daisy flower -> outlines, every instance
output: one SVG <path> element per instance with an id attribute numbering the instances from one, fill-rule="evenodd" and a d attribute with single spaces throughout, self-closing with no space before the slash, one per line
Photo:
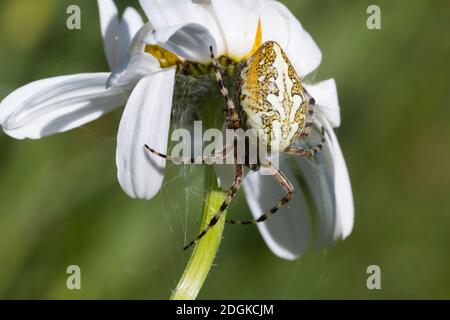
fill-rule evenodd
<path id="1" fill-rule="evenodd" d="M 203 71 L 211 62 L 209 49 L 211 45 L 217 57 L 223 57 L 235 65 L 246 60 L 263 42 L 274 40 L 283 48 L 299 75 L 304 78 L 318 67 L 322 57 L 320 49 L 291 12 L 280 2 L 269 0 L 139 0 L 149 22 L 144 23 L 138 12 L 129 6 L 120 18 L 113 0 L 98 0 L 102 33 L 106 56 L 111 72 L 68 75 L 36 81 L 15 90 L 2 101 L 0 107 L 0 124 L 6 134 L 18 139 L 37 139 L 82 126 L 121 106 L 125 106 L 118 130 L 116 160 L 119 184 L 131 198 L 150 199 L 161 189 L 164 174 L 165 160 L 147 153 L 144 147 L 145 143 L 166 154 L 176 74 L 190 72 L 194 66 Z M 311 244 L 319 249 L 348 236 L 353 228 L 353 199 L 347 168 L 333 128 L 340 126 L 340 113 L 335 82 L 331 79 L 315 84 L 304 84 L 316 101 L 317 108 L 316 127 L 326 129 L 326 143 L 323 153 L 312 159 L 281 159 L 280 166 L 294 184 L 295 196 L 289 206 L 272 219 L 257 226 L 269 247 L 277 256 L 287 259 L 299 258 Z M 272 182 L 271 178 L 257 173 L 248 173 L 244 183 L 246 198 L 253 215 L 259 216 L 279 199 L 279 187 Z M 312 195 L 313 208 L 306 206 L 307 193 Z"/>

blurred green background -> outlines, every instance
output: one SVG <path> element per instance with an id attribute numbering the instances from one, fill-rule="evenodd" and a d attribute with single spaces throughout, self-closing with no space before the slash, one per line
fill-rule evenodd
<path id="1" fill-rule="evenodd" d="M 348 239 L 325 251 L 312 252 L 295 262 L 281 260 L 270 253 L 255 227 L 227 226 L 223 243 L 213 269 L 199 298 L 273 298 L 277 299 L 320 298 L 390 299 L 395 298 L 450 298 L 450 186 L 449 109 L 450 1 L 374 1 L 295 0 L 285 2 L 316 40 L 323 52 L 323 62 L 316 76 L 317 80 L 336 77 L 342 111 L 342 125 L 337 131 L 349 168 L 354 192 L 356 217 L 354 231 Z M 37 141 L 17 141 L 0 132 L 0 298 L 48 298 L 52 299 L 93 298 L 168 298 L 183 270 L 189 254 L 182 251 L 183 243 L 193 237 L 201 205 L 202 168 L 186 168 L 180 172 L 172 167 L 160 194 L 150 202 L 131 200 L 122 192 L 116 179 L 115 158 L 115 139 L 121 111 L 119 110 L 78 130 Z M 34 80 L 57 75 L 108 70 L 103 52 L 96 2 L 91 0 L 2 0 L 0 4 L 0 99 L 16 88 Z M 82 8 L 82 31 L 66 30 L 66 7 L 76 3 Z M 66 290 L 66 267 L 72 264 L 80 265 L 82 272 L 82 291 Z M 382 29 L 374 32 L 366 28 L 366 7 L 377 3 L 382 9 Z M 366 268 L 372 264 L 380 265 L 382 272 L 382 290 L 368 290 Z M 230 213 L 240 216 L 248 210 L 241 194 Z"/>

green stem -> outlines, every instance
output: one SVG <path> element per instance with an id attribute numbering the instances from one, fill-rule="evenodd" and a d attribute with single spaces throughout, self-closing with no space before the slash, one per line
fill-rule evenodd
<path id="1" fill-rule="evenodd" d="M 221 241 L 222 233 L 224 229 L 226 211 L 220 220 L 197 244 L 194 249 L 190 259 L 181 279 L 171 297 L 172 300 L 192 300 L 196 298 L 211 268 Z M 202 215 L 201 230 L 208 224 L 219 208 L 226 196 L 225 192 L 218 188 L 217 181 L 213 166 L 210 166 L 206 169 L 204 186 L 207 191 L 205 202 Z"/>
<path id="2" fill-rule="evenodd" d="M 204 283 L 211 268 L 218 250 L 221 240 L 226 218 L 226 212 L 224 212 L 221 218 L 214 227 L 209 230 L 195 246 L 186 268 L 176 288 L 172 293 L 171 300 L 195 300 Z M 218 187 L 214 166 L 210 165 L 205 167 L 204 187 L 205 199 L 200 227 L 200 231 L 205 228 L 216 213 L 224 200 L 227 194 L 226 192 Z M 223 117 L 220 116 L 220 108 L 216 108 L 220 103 L 213 94 L 206 106 L 203 122 L 204 127 L 220 127 Z"/>

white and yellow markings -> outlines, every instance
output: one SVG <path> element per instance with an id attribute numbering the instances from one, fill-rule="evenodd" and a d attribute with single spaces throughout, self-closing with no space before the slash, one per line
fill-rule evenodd
<path id="1" fill-rule="evenodd" d="M 260 137 L 270 151 L 279 152 L 287 150 L 304 130 L 309 108 L 308 94 L 302 85 L 299 77 L 283 50 L 276 42 L 268 41 L 261 46 L 244 64 L 241 74 L 240 96 L 240 106 L 245 113 L 246 117 L 244 125 L 248 128 L 263 129 L 264 134 Z"/>

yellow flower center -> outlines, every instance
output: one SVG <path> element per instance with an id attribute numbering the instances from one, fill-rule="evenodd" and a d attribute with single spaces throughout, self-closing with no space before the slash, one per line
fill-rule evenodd
<path id="1" fill-rule="evenodd" d="M 161 67 L 163 68 L 167 68 L 178 64 L 182 62 L 181 61 L 178 57 L 178 56 L 171 52 L 157 45 L 146 45 L 145 48 L 145 52 L 149 53 L 159 61 Z"/>

